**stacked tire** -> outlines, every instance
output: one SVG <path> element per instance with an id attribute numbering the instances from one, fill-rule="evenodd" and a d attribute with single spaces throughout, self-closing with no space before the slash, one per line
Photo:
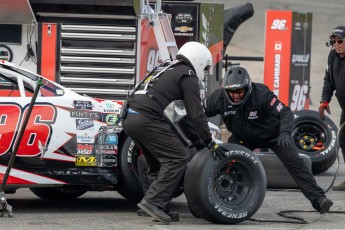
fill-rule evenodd
<path id="1" fill-rule="evenodd" d="M 337 126 L 335 124 L 329 117 L 325 116 L 325 120 L 321 120 L 317 111 L 309 110 L 303 110 L 294 112 L 294 126 L 292 134 L 293 139 L 295 145 L 299 152 L 307 155 L 311 158 L 312 164 L 312 171 L 314 175 L 319 174 L 328 170 L 335 162 L 337 153 L 336 148 L 336 142 L 338 130 Z"/>

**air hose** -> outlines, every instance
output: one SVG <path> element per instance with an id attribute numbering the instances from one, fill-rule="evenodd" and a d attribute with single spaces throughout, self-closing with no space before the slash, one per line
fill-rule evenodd
<path id="1" fill-rule="evenodd" d="M 309 212 L 309 213 L 313 212 L 318 213 L 318 211 L 312 210 L 285 210 L 283 211 L 278 211 L 278 215 L 283 217 L 285 218 L 292 219 L 295 221 L 283 220 L 271 220 L 259 218 L 251 218 L 248 220 L 259 222 L 264 222 L 283 223 L 304 224 L 308 224 L 310 222 L 298 216 L 289 215 L 287 214 L 294 213 L 304 213 Z M 325 191 L 326 194 L 332 187 L 339 171 L 340 162 L 339 157 L 339 152 L 340 148 L 339 137 L 342 130 L 345 124 L 344 122 L 340 127 L 337 134 L 336 145 L 336 168 L 334 176 L 329 186 Z M 344 214 L 345 214 L 345 211 L 330 211 L 327 213 Z"/>

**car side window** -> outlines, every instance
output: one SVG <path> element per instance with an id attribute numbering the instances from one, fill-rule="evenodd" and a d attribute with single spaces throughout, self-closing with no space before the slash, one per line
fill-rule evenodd
<path id="1" fill-rule="evenodd" d="M 17 82 L 11 81 L 9 80 L 11 79 L 5 78 L 0 76 L 0 96 L 3 97 L 19 97 L 21 96 L 19 90 L 19 88 Z"/>

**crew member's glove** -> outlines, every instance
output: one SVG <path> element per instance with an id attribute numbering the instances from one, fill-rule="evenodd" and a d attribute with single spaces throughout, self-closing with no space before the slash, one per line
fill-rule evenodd
<path id="1" fill-rule="evenodd" d="M 206 145 L 201 139 L 193 143 L 193 147 L 195 147 L 197 151 L 199 151 L 207 146 Z"/>
<path id="2" fill-rule="evenodd" d="M 220 146 L 213 141 L 211 142 L 207 145 L 208 149 L 212 152 L 213 156 L 213 157 L 216 161 L 218 157 L 219 160 L 222 160 L 228 157 L 228 153 L 229 151 L 224 147 Z"/>
<path id="3" fill-rule="evenodd" d="M 291 138 L 290 134 L 286 132 L 281 132 L 278 138 L 277 139 L 277 145 L 281 147 L 287 147 L 285 148 L 292 147 Z"/>
<path id="4" fill-rule="evenodd" d="M 319 111 L 320 118 L 323 120 L 325 119 L 324 116 L 324 111 L 326 110 L 328 113 L 329 115 L 331 112 L 330 113 L 329 102 L 325 101 L 321 101 L 323 102 L 320 102 Z"/>

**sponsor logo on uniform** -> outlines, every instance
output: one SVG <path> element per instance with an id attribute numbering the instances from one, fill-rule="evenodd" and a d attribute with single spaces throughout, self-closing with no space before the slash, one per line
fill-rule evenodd
<path id="1" fill-rule="evenodd" d="M 271 100 L 270 105 L 271 106 L 273 106 L 277 99 L 275 97 Z"/>
<path id="2" fill-rule="evenodd" d="M 257 119 L 258 117 L 258 112 L 256 111 L 250 111 L 248 118 L 249 119 Z"/>
<path id="3" fill-rule="evenodd" d="M 281 111 L 283 107 L 282 103 L 279 103 L 276 108 L 279 113 Z"/>
<path id="4" fill-rule="evenodd" d="M 70 117 L 77 118 L 84 118 L 97 119 L 97 121 L 100 117 L 100 113 L 98 112 L 82 111 L 76 110 L 74 111 L 70 111 Z"/>
<path id="5" fill-rule="evenodd" d="M 94 149 L 94 145 L 88 144 L 77 144 L 77 155 L 88 155 L 92 154 L 92 153 Z"/>
<path id="6" fill-rule="evenodd" d="M 75 165 L 78 166 L 97 166 L 97 160 L 95 156 L 86 156 L 78 155 L 77 157 L 76 155 L 75 161 Z"/>
<path id="7" fill-rule="evenodd" d="M 228 111 L 224 112 L 224 116 L 231 115 L 237 114 L 236 113 L 236 111 L 234 110 L 230 110 L 232 111 Z"/>
<path id="8" fill-rule="evenodd" d="M 85 133 L 83 134 L 77 134 L 77 143 L 94 143 L 94 136 L 89 135 L 91 134 Z"/>
<path id="9" fill-rule="evenodd" d="M 73 101 L 73 106 L 75 109 L 79 109 L 92 110 L 94 106 L 93 105 L 91 101 Z"/>
<path id="10" fill-rule="evenodd" d="M 94 130 L 94 120 L 90 119 L 76 119 L 76 129 L 79 130 Z"/>
<path id="11" fill-rule="evenodd" d="M 118 144 L 118 136 L 115 134 L 109 134 L 106 136 L 105 143 L 106 144 Z"/>

